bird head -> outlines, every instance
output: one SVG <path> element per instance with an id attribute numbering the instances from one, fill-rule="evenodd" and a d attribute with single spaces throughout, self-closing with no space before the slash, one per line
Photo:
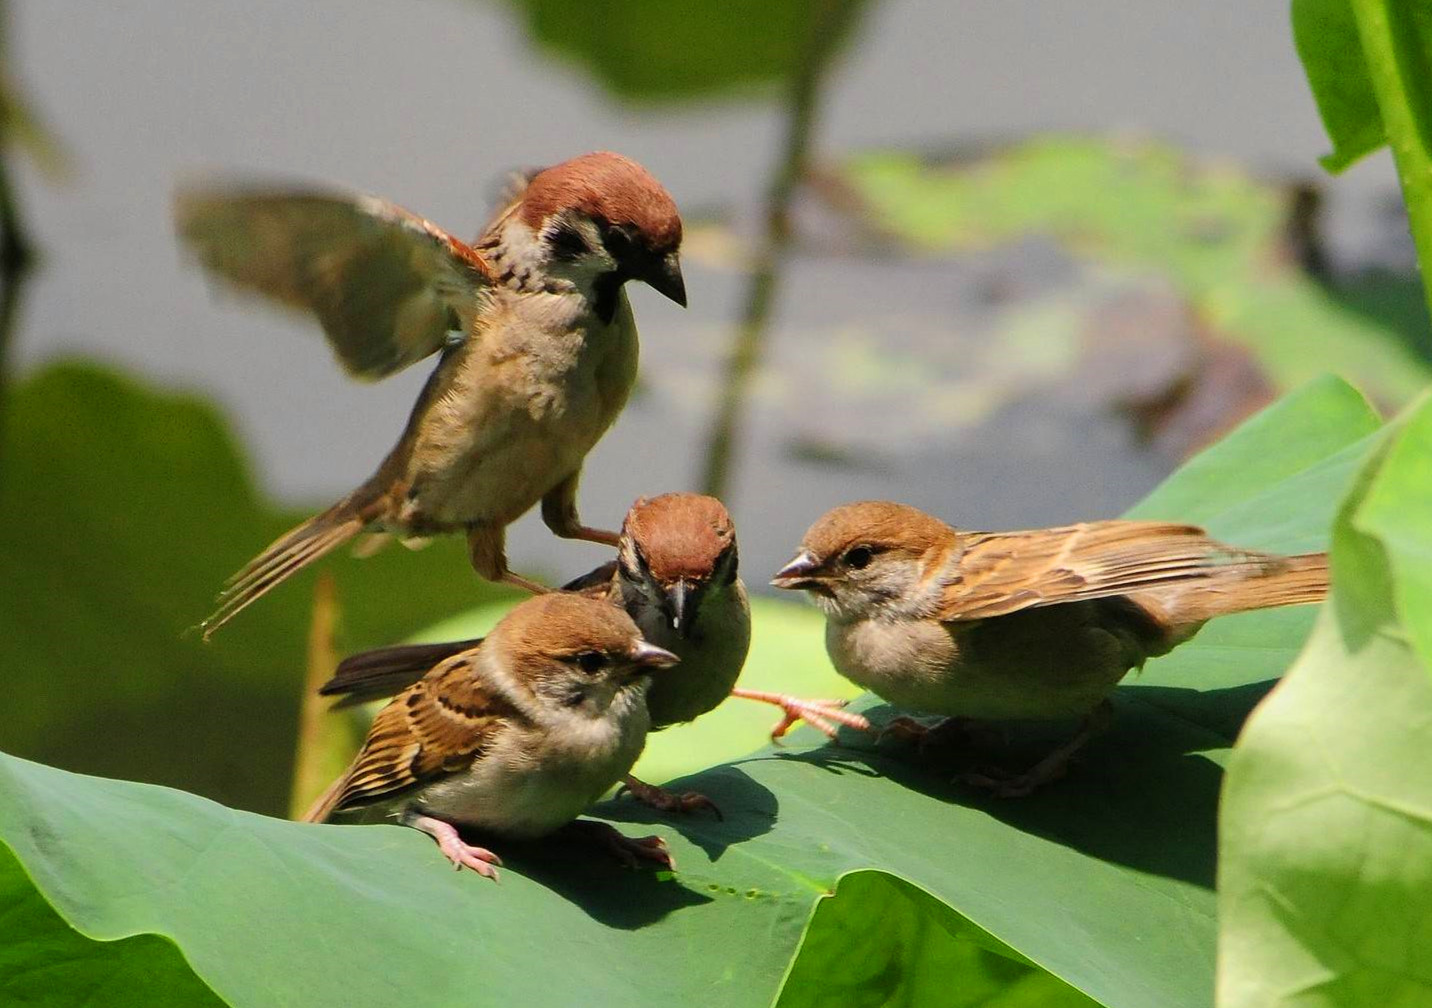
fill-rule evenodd
<path id="1" fill-rule="evenodd" d="M 624 520 L 619 549 L 619 576 L 627 587 L 659 608 L 678 636 L 689 637 L 697 623 L 703 601 L 713 592 L 725 591 L 736 584 L 738 576 L 738 556 L 733 524 L 725 507 L 713 497 L 689 493 L 670 493 L 636 501 Z"/>
<path id="2" fill-rule="evenodd" d="M 640 280 L 684 307 L 687 302 L 679 255 L 683 226 L 674 201 L 662 185 L 642 165 L 612 152 L 592 152 L 537 172 L 524 188 L 513 219 L 529 231 L 543 257 L 542 268 L 547 275 L 573 282 L 581 289 L 593 292 L 599 304 L 605 291 L 613 292 L 628 280 Z"/>
<path id="3" fill-rule="evenodd" d="M 794 558 L 778 571 L 770 584 L 781 589 L 806 591 L 828 615 L 851 620 L 882 612 L 907 612 L 927 599 L 928 576 L 941 570 L 947 549 L 958 542 L 958 534 L 949 525 L 911 506 L 885 501 L 867 501 L 841 505 L 826 513 L 808 529 Z"/>
<path id="4" fill-rule="evenodd" d="M 584 716 L 601 717 L 621 699 L 643 698 L 652 674 L 677 663 L 677 656 L 646 641 L 630 617 L 620 609 L 605 602 L 564 592 L 536 596 L 518 605 L 501 620 L 483 644 L 505 664 L 511 676 L 533 694 Z"/>

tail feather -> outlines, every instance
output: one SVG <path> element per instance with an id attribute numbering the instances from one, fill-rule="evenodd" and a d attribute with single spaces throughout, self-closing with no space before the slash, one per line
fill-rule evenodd
<path id="1" fill-rule="evenodd" d="M 249 605 L 294 573 L 358 534 L 371 520 L 371 508 L 350 497 L 284 534 L 229 579 L 217 600 L 217 608 L 200 625 L 204 641 L 209 640 L 216 631 Z"/>
<path id="2" fill-rule="evenodd" d="M 334 780 L 319 796 L 298 821 L 312 823 L 323 823 L 331 813 L 343 788 L 346 784 L 352 769 L 346 771 Z"/>
<path id="3" fill-rule="evenodd" d="M 1322 602 L 1329 589 L 1328 557 L 1325 553 L 1272 558 L 1262 573 L 1225 578 L 1215 577 L 1161 590 L 1131 593 L 1130 597 L 1166 631 L 1170 647 L 1190 637 L 1207 620 L 1234 613 L 1276 607 Z"/>

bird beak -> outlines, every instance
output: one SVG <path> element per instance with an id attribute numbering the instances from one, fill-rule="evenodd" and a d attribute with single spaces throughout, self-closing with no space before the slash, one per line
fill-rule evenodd
<path id="1" fill-rule="evenodd" d="M 704 584 L 699 581 L 693 583 L 684 578 L 679 578 L 675 584 L 664 592 L 666 603 L 665 607 L 673 628 L 680 637 L 684 638 L 688 637 L 695 622 L 700 597 Z"/>
<path id="2" fill-rule="evenodd" d="M 631 660 L 641 670 L 649 672 L 670 667 L 680 662 L 678 656 L 671 652 L 641 639 L 635 646 L 630 654 Z"/>
<path id="3" fill-rule="evenodd" d="M 778 588 L 790 590 L 805 590 L 824 591 L 824 578 L 819 574 L 821 565 L 809 552 L 802 551 L 776 573 L 770 584 Z"/>
<path id="4" fill-rule="evenodd" d="M 661 257 L 651 259 L 638 277 L 658 292 L 683 307 L 687 307 L 687 296 L 681 269 L 678 251 L 673 251 Z"/>

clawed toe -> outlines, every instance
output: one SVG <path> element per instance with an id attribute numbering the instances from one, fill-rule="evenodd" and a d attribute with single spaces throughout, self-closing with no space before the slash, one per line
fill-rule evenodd
<path id="1" fill-rule="evenodd" d="M 862 731 L 870 730 L 870 723 L 864 716 L 846 711 L 847 699 L 816 699 L 806 700 L 791 695 L 752 690 L 736 689 L 730 695 L 777 705 L 783 710 L 783 717 L 774 727 L 770 734 L 771 741 L 776 744 L 798 722 L 803 720 L 832 739 L 836 738 L 839 725 Z"/>
<path id="2" fill-rule="evenodd" d="M 678 793 L 645 783 L 633 777 L 627 776 L 617 791 L 617 798 L 628 792 L 636 800 L 662 811 L 690 814 L 703 810 L 709 810 L 720 820 L 724 820 L 724 816 L 715 802 L 699 792 L 689 791 Z"/>

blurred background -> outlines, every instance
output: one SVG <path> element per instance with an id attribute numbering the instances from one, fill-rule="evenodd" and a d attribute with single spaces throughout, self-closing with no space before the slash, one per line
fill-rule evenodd
<path id="1" fill-rule="evenodd" d="M 643 162 L 683 208 L 689 311 L 637 286 L 632 295 L 643 338 L 641 386 L 633 403 L 587 462 L 581 501 L 588 522 L 612 528 L 635 496 L 685 488 L 719 493 L 737 518 L 747 582 L 762 584 L 825 507 L 864 496 L 899 497 L 966 527 L 1016 527 L 1118 515 L 1198 447 L 1276 395 L 1328 369 L 1346 375 L 1382 407 L 1395 407 L 1432 379 L 1432 341 L 1392 165 L 1386 150 L 1334 179 L 1317 167 L 1328 146 L 1293 47 L 1285 4 L 1001 0 L 731 0 L 717 5 L 648 0 L 340 0 L 164 3 L 9 2 L 3 5 L 0 354 L 0 669 L 7 692 L 0 749 L 81 771 L 171 784 L 261 812 L 285 808 L 313 590 L 311 573 L 267 597 L 205 648 L 191 633 L 224 578 L 279 532 L 364 479 L 396 438 L 429 364 L 372 387 L 346 381 L 313 324 L 213 291 L 176 248 L 168 205 L 175 181 L 211 173 L 327 181 L 383 195 L 463 236 L 480 227 L 507 171 L 608 147 Z M 391 643 L 492 596 L 470 573 L 457 541 L 335 562 L 342 651 Z M 604 558 L 596 547 L 553 540 L 533 514 L 510 531 L 513 568 L 542 577 L 572 577 Z"/>

